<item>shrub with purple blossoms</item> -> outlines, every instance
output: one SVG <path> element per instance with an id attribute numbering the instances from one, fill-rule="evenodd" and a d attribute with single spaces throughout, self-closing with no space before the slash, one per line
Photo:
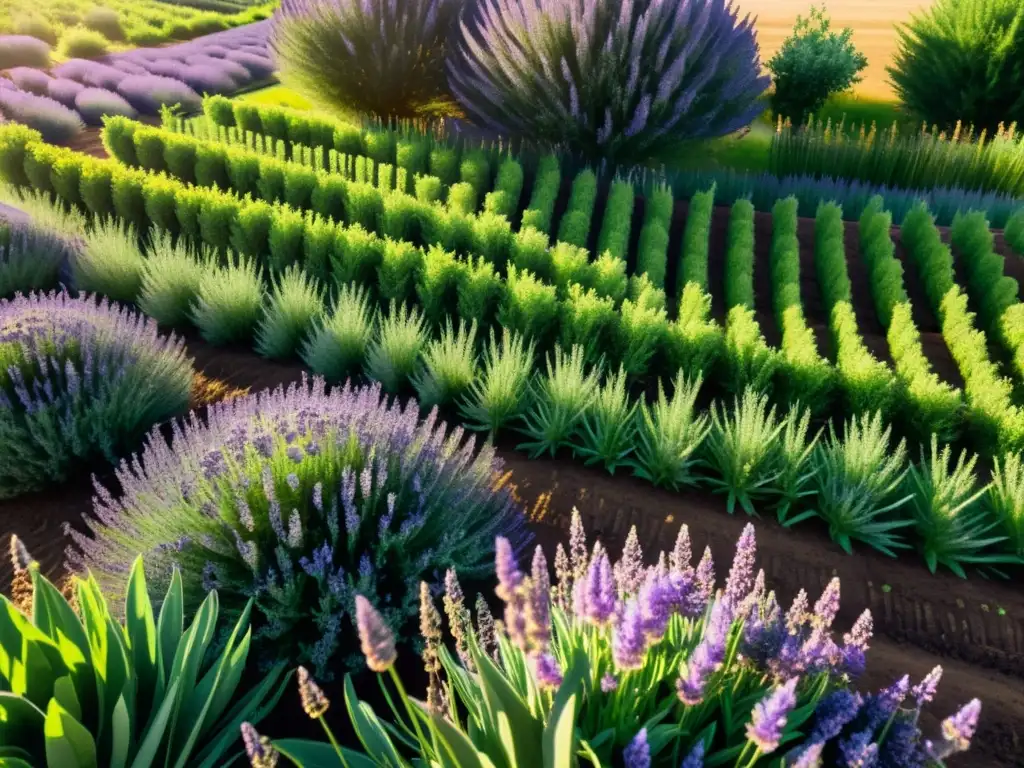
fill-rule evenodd
<path id="1" fill-rule="evenodd" d="M 284 0 L 274 18 L 270 44 L 281 83 L 318 102 L 343 111 L 359 111 L 382 119 L 415 117 L 432 104 L 450 99 L 445 74 L 444 61 L 457 18 L 466 0 Z"/>
<path id="2" fill-rule="evenodd" d="M 46 141 L 58 143 L 71 139 L 84 129 L 84 124 L 76 112 L 51 98 L 17 90 L 0 90 L 0 115 L 38 130 Z"/>
<path id="3" fill-rule="evenodd" d="M 154 75 L 130 75 L 117 84 L 117 92 L 142 114 L 157 115 L 164 106 L 179 106 L 185 111 L 198 111 L 202 104 L 201 97 L 185 83 L 171 78 Z"/>
<path id="4" fill-rule="evenodd" d="M 38 69 L 27 67 L 16 67 L 7 71 L 6 74 L 19 89 L 40 95 L 47 95 L 48 85 L 53 79 L 46 73 Z"/>
<path id="5" fill-rule="evenodd" d="M 589 764 L 698 768 L 703 765 L 737 766 L 820 765 L 813 760 L 820 753 L 857 756 L 872 751 L 899 766 L 923 765 L 899 760 L 921 753 L 941 758 L 968 747 L 979 705 L 973 702 L 943 725 L 943 740 L 937 747 L 921 740 L 920 731 L 897 730 L 899 697 L 890 689 L 864 697 L 850 691 L 848 681 L 861 671 L 872 627 L 867 611 L 839 644 L 829 630 L 840 605 L 838 579 L 829 584 L 812 609 L 803 591 L 785 613 L 765 586 L 763 571 L 755 574 L 754 527 L 744 529 L 724 588 L 717 590 L 709 550 L 694 568 L 685 525 L 671 554 L 662 553 L 656 565 L 645 567 L 634 532 L 616 565 L 598 542 L 589 554 L 578 514 L 574 516 L 569 554 L 559 545 L 555 561 L 556 582 L 552 586 L 547 561 L 538 547 L 528 573 L 520 570 L 510 543 L 497 541 L 497 594 L 506 607 L 500 629 L 479 599 L 475 627 L 454 572 L 447 575 L 444 606 L 458 659 L 442 644 L 440 616 L 427 586 L 420 590 L 423 657 L 430 681 L 426 703 L 408 699 L 393 667 L 397 654 L 387 627 L 366 599 L 359 596 L 359 632 L 368 667 L 390 674 L 404 707 L 392 708 L 400 722 L 386 728 L 346 683 L 345 697 L 357 738 L 380 754 L 400 754 L 388 733 L 400 733 L 427 765 L 485 765 L 532 766 Z M 361 765 L 365 756 L 347 752 L 343 761 L 328 746 L 292 739 L 270 742 L 252 731 L 246 741 L 253 766 L 280 753 L 297 765 Z M 299 670 L 299 692 L 306 713 L 331 733 L 323 717 L 331 704 L 305 670 Z M 842 728 L 857 717 L 872 718 L 878 728 L 841 741 Z M 935 673 L 919 684 L 916 701 L 928 701 L 937 682 Z M 825 765 L 868 765 L 839 759 Z M 909 685 L 905 679 L 894 686 L 906 695 Z M 865 701 L 865 713 L 845 704 Z M 836 710 L 852 715 L 839 723 Z"/>
<path id="6" fill-rule="evenodd" d="M 326 389 L 322 379 L 213 406 L 205 422 L 196 416 L 176 431 L 170 446 L 156 433 L 137 461 L 118 470 L 121 499 L 100 491 L 90 523 L 94 538 L 77 535 L 69 557 L 75 568 L 88 568 L 108 591 L 123 589 L 123 571 L 139 551 L 145 554 L 148 579 L 162 586 L 179 564 L 188 604 L 198 603 L 209 590 L 217 588 L 225 610 L 241 610 L 251 596 L 263 621 L 254 636 L 265 662 L 283 659 L 310 664 L 319 676 L 327 676 L 336 656 L 342 668 L 358 660 L 353 643 L 355 593 L 371 596 L 394 631 L 400 632 L 417 611 L 419 581 L 429 581 L 439 593 L 446 570 L 454 567 L 474 580 L 488 575 L 496 534 L 525 543 L 524 519 L 507 491 L 494 488 L 500 464 L 490 446 L 478 451 L 459 429 L 451 431 L 432 414 L 423 422 L 414 401 L 404 406 L 382 399 L 379 387 Z"/>
<path id="7" fill-rule="evenodd" d="M 98 126 L 103 124 L 103 116 L 121 116 L 132 118 L 137 116 L 136 110 L 122 97 L 116 93 L 102 88 L 86 88 L 77 94 L 75 98 L 75 105 L 82 119 L 89 125 Z"/>
<path id="8" fill-rule="evenodd" d="M 759 102 L 771 79 L 763 76 L 751 20 L 739 22 L 730 0 L 616 0 L 583 4 L 577 0 L 483 0 L 476 25 L 463 23 L 463 43 L 449 61 L 449 87 L 472 119 L 500 133 L 554 145 L 567 145 L 587 159 L 629 163 L 664 157 L 682 141 L 718 137 L 747 126 L 764 108 Z"/>
<path id="9" fill-rule="evenodd" d="M 65 293 L 50 293 L 0 301 L 0 498 L 8 498 L 64 479 L 77 465 L 88 466 L 98 458 L 113 462 L 135 449 L 152 426 L 185 412 L 189 404 L 193 369 L 180 340 L 159 334 L 156 324 L 136 313 L 89 296 L 73 299 Z"/>

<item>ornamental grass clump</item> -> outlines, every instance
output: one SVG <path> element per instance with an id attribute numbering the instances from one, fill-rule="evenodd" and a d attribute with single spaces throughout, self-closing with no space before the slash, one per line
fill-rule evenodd
<path id="1" fill-rule="evenodd" d="M 462 43 L 448 61 L 450 90 L 472 119 L 492 130 L 552 145 L 567 145 L 587 159 L 630 163 L 667 157 L 683 141 L 720 137 L 748 125 L 765 107 L 759 102 L 771 79 L 760 75 L 761 64 L 751 20 L 741 20 L 728 0 L 687 0 L 675 2 L 617 0 L 582 6 L 575 0 L 551 0 L 541 3 L 512 0 L 487 0 L 476 10 L 476 19 L 464 21 Z"/>
<path id="2" fill-rule="evenodd" d="M 152 426 L 183 413 L 188 408 L 193 370 L 180 339 L 160 335 L 154 322 L 127 309 L 87 296 L 72 299 L 67 293 L 49 293 L 0 301 L 0 498 L 8 498 L 65 480 L 74 469 L 95 467 L 97 459 L 113 463 L 135 449 Z"/>
<path id="3" fill-rule="evenodd" d="M 0 298 L 11 298 L 17 293 L 29 293 L 35 291 L 50 290 L 56 287 L 62 267 L 69 261 L 73 250 L 68 240 L 56 233 L 27 221 L 5 221 L 0 212 Z"/>
<path id="4" fill-rule="evenodd" d="M 445 58 L 464 0 L 390 0 L 384 3 L 367 0 L 285 0 L 275 15 L 269 41 L 279 80 L 286 86 L 338 111 L 364 113 L 383 119 L 417 117 L 433 104 L 451 101 L 445 76 Z"/>
<path id="5" fill-rule="evenodd" d="M 253 687 L 241 684 L 251 645 L 251 599 L 232 626 L 218 621 L 220 612 L 217 592 L 209 593 L 187 624 L 183 603 L 181 573 L 174 570 L 158 611 L 151 604 L 141 558 L 128 563 L 125 605 L 113 610 L 98 583 L 88 575 L 72 578 L 63 594 L 45 578 L 21 542 L 12 535 L 11 546 L 15 596 L 21 599 L 21 606 L 0 594 L 0 650 L 6 662 L 0 670 L 0 697 L 5 715 L 0 721 L 0 743 L 4 744 L 5 763 L 10 765 L 97 766 L 189 766 L 212 768 L 230 763 L 241 742 L 239 729 L 242 722 L 258 721 L 271 712 L 289 682 L 283 664 L 275 666 Z"/>
<path id="6" fill-rule="evenodd" d="M 255 635 L 263 660 L 308 664 L 321 678 L 353 664 L 354 594 L 367 595 L 383 608 L 390 630 L 401 633 L 417 610 L 419 581 L 431 581 L 438 590 L 446 568 L 455 568 L 473 580 L 488 575 L 495 535 L 505 535 L 518 544 L 525 542 L 524 519 L 507 490 L 494 489 L 501 466 L 490 446 L 477 450 L 473 441 L 437 422 L 436 413 L 421 421 L 417 403 L 400 404 L 382 398 L 380 387 L 327 389 L 321 379 L 213 405 L 205 419 L 193 416 L 167 441 L 155 433 L 137 460 L 121 466 L 116 480 L 125 493 L 117 500 L 100 491 L 89 524 L 93 537 L 75 535 L 70 561 L 76 569 L 89 568 L 109 595 L 120 594 L 125 566 L 141 551 L 146 559 L 147 578 L 161 589 L 179 564 L 185 605 L 195 605 L 214 587 L 228 616 L 242 611 L 250 596 L 256 599 Z"/>
<path id="7" fill-rule="evenodd" d="M 72 283 L 76 290 L 99 294 L 119 302 L 131 303 L 138 300 L 142 286 L 146 262 L 134 227 L 111 217 L 99 221 L 83 235 L 82 246 L 72 262 Z"/>
<path id="8" fill-rule="evenodd" d="M 943 724 L 943 739 L 936 744 L 925 741 L 916 725 L 923 706 L 933 698 L 941 668 L 910 689 L 908 678 L 876 694 L 855 694 L 849 684 L 863 669 L 872 630 L 871 614 L 866 610 L 844 637 L 833 639 L 831 626 L 839 610 L 839 580 L 832 580 L 812 607 L 804 590 L 785 611 L 765 585 L 764 571 L 755 574 L 756 543 L 752 525 L 743 530 L 727 580 L 718 590 L 709 549 L 694 568 L 687 528 L 683 525 L 673 551 L 645 568 L 642 550 L 633 536 L 616 565 L 598 541 L 590 553 L 578 513 L 574 512 L 569 551 L 558 545 L 552 584 L 547 558 L 538 546 L 529 569 L 520 570 L 511 544 L 499 538 L 496 548 L 497 594 L 505 607 L 500 628 L 479 598 L 475 622 L 455 572 L 446 574 L 443 604 L 454 654 L 442 635 L 442 619 L 429 588 L 421 589 L 420 612 L 424 667 L 429 681 L 425 701 L 410 698 L 395 667 L 398 655 L 393 635 L 369 598 L 357 597 L 359 635 L 367 666 L 381 675 L 391 714 L 384 719 L 359 700 L 351 679 L 345 679 L 344 701 L 358 740 L 375 756 L 339 747 L 327 720 L 332 704 L 308 671 L 299 670 L 299 696 L 306 714 L 323 726 L 331 744 L 291 739 L 272 740 L 244 727 L 252 766 L 272 765 L 280 756 L 298 766 L 370 765 L 374 760 L 402 766 L 411 753 L 414 762 L 433 765 L 581 766 L 586 765 L 670 768 L 716 765 L 743 768 L 821 764 L 800 754 L 838 754 L 857 725 L 857 744 L 877 757 L 879 765 L 924 765 L 968 748 L 981 706 L 976 699 Z M 824 765 L 866 765 L 835 760 Z"/>

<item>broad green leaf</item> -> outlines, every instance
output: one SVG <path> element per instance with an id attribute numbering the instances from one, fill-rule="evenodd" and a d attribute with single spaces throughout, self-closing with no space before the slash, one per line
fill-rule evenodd
<path id="1" fill-rule="evenodd" d="M 273 741 L 273 745 L 282 755 L 291 760 L 294 764 L 303 768 L 341 768 L 342 763 L 334 749 L 330 744 L 322 742 L 307 741 L 295 739 L 284 739 L 277 741 Z M 380 764 L 364 754 L 355 752 L 342 747 L 342 752 L 349 768 L 376 768 Z"/>
<path id="2" fill-rule="evenodd" d="M 0 594 L 0 682 L 7 681 L 4 687 L 16 694 L 23 694 L 41 710 L 45 709 L 52 694 L 52 684 L 56 678 L 67 673 L 60 651 L 47 636 L 41 632 L 4 596 Z"/>
<path id="3" fill-rule="evenodd" d="M 118 700 L 114 708 L 111 719 L 112 730 L 111 739 L 110 768 L 124 768 L 127 764 L 132 739 L 131 722 L 125 700 L 122 695 Z"/>
<path id="4" fill-rule="evenodd" d="M 158 677 L 154 697 L 155 708 L 171 683 L 169 677 L 177 651 L 178 645 L 182 637 L 184 624 L 182 582 L 180 573 L 176 567 L 172 574 L 171 581 L 161 607 L 157 625 L 158 637 Z"/>
<path id="5" fill-rule="evenodd" d="M 474 659 L 480 678 L 482 692 L 499 725 L 499 734 L 501 730 L 501 722 L 503 715 L 507 720 L 505 726 L 508 730 L 509 741 L 507 745 L 510 750 L 509 758 L 513 765 L 522 766 L 532 766 L 542 761 L 543 724 L 532 716 L 525 703 L 508 683 L 489 657 L 474 646 L 472 650 Z"/>
<path id="6" fill-rule="evenodd" d="M 170 679 L 180 682 L 174 707 L 172 711 L 169 733 L 169 745 L 166 764 L 169 766 L 184 738 L 184 731 L 195 724 L 183 717 L 183 707 L 186 700 L 193 692 L 206 649 L 213 636 L 219 611 L 219 599 L 216 592 L 211 592 L 202 603 L 192 623 L 179 644 L 170 673 Z"/>
<path id="7" fill-rule="evenodd" d="M 23 759 L 16 757 L 0 757 L 0 768 L 35 768 L 32 764 Z"/>
<path id="8" fill-rule="evenodd" d="M 63 768 L 98 768 L 96 746 L 92 736 L 84 727 L 55 701 L 51 700 L 48 707 L 44 727 L 46 759 L 47 765 Z"/>
<path id="9" fill-rule="evenodd" d="M 137 682 L 136 705 L 136 712 L 146 712 L 150 711 L 158 673 L 157 664 L 157 635 L 152 605 L 148 595 L 142 558 L 138 557 L 134 564 L 128 581 L 125 605 L 125 626 L 133 667 Z"/>
<path id="10" fill-rule="evenodd" d="M 426 706 L 419 702 L 414 703 L 429 717 L 437 739 L 441 742 L 438 746 L 438 750 L 443 753 L 442 759 L 444 765 L 452 765 L 458 768 L 484 768 L 484 763 L 481 759 L 482 756 L 464 733 L 439 714 L 430 712 Z"/>
<path id="11" fill-rule="evenodd" d="M 578 704 L 578 696 L 583 680 L 589 677 L 590 671 L 587 655 L 580 649 L 576 649 L 562 683 L 556 693 L 543 735 L 543 764 L 545 768 L 571 768 L 576 750 L 575 727 Z"/>
<path id="12" fill-rule="evenodd" d="M 45 753 L 44 727 L 46 715 L 43 710 L 25 698 L 9 692 L 0 691 L 0 745 L 23 748 L 34 758 L 41 761 Z"/>
<path id="13" fill-rule="evenodd" d="M 383 765 L 396 766 L 402 766 L 406 764 L 402 759 L 372 709 L 358 700 L 352 683 L 350 675 L 346 675 L 344 687 L 345 700 L 350 719 L 357 736 L 365 749 L 379 761 L 383 761 Z"/>
<path id="14" fill-rule="evenodd" d="M 33 620 L 37 627 L 49 637 L 60 650 L 63 665 L 67 668 L 79 704 L 90 708 L 96 705 L 96 682 L 92 668 L 90 644 L 85 630 L 78 616 L 71 608 L 64 596 L 44 577 L 37 570 L 33 570 Z M 80 706 L 78 711 L 70 710 L 76 718 L 81 718 L 82 712 Z"/>
<path id="15" fill-rule="evenodd" d="M 69 675 L 65 675 L 54 681 L 54 697 L 62 707 L 70 713 L 73 718 L 82 721 L 82 708 L 75 691 L 74 685 Z"/>
<path id="16" fill-rule="evenodd" d="M 179 683 L 175 678 L 171 683 L 166 695 L 151 721 L 147 726 L 144 736 L 132 763 L 132 768 L 151 768 L 155 764 L 157 752 L 164 735 L 176 700 Z"/>

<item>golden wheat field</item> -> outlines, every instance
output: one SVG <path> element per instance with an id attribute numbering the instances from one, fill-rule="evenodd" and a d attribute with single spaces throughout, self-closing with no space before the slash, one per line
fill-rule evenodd
<path id="1" fill-rule="evenodd" d="M 897 40 L 895 25 L 909 20 L 912 13 L 921 11 L 930 4 L 929 0 L 833 0 L 826 5 L 834 30 L 849 26 L 854 30 L 853 42 L 868 58 L 868 67 L 864 73 L 864 80 L 855 90 L 862 95 L 876 97 L 888 97 L 892 95 L 885 69 L 891 62 Z M 813 0 L 733 0 L 743 15 L 757 16 L 756 28 L 764 62 L 771 57 L 785 38 L 790 35 L 797 15 L 807 15 Z"/>

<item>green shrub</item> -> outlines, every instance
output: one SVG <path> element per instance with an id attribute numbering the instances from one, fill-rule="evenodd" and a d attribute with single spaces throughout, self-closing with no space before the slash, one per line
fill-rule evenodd
<path id="1" fill-rule="evenodd" d="M 600 464 L 612 475 L 617 468 L 628 464 L 628 460 L 634 449 L 636 424 L 635 415 L 639 400 L 631 400 L 627 387 L 628 376 L 625 367 L 620 367 L 617 373 L 608 377 L 591 400 L 583 415 L 573 449 L 577 455 L 584 458 L 587 465 Z"/>
<path id="2" fill-rule="evenodd" d="M 422 352 L 422 366 L 413 376 L 411 382 L 417 394 L 417 399 L 421 408 L 445 407 L 453 405 L 465 395 L 474 381 L 477 373 L 476 338 L 477 326 L 475 320 L 468 323 L 460 322 L 456 331 L 449 319 L 440 336 L 428 342 Z"/>
<path id="3" fill-rule="evenodd" d="M 139 308 L 148 316 L 167 327 L 184 328 L 190 324 L 193 308 L 204 280 L 208 279 L 214 257 L 209 252 L 197 251 L 187 245 L 180 239 L 175 243 L 168 232 L 155 232 L 147 249 L 138 301 Z"/>
<path id="4" fill-rule="evenodd" d="M 429 173 L 438 178 L 445 187 L 450 187 L 459 181 L 459 151 L 452 147 L 436 146 L 430 150 L 429 159 Z"/>
<path id="5" fill-rule="evenodd" d="M 323 313 L 322 289 L 302 270 L 293 266 L 288 268 L 274 281 L 269 299 L 256 331 L 256 351 L 267 358 L 284 359 L 296 355 L 303 344 L 311 336 L 316 323 Z"/>
<path id="6" fill-rule="evenodd" d="M 495 318 L 504 295 L 504 283 L 492 264 L 481 257 L 469 260 L 459 272 L 456 289 L 457 300 L 456 305 L 458 316 L 466 320 L 475 322 L 481 327 L 489 327 Z"/>
<path id="7" fill-rule="evenodd" d="M 1015 0 L 940 0 L 897 30 L 898 40 L 893 65 L 887 69 L 897 96 L 919 119 L 949 130 L 959 121 L 993 133 L 1001 123 L 1024 122 L 1024 73 L 1019 66 L 1019 55 L 1024 39 L 1024 7 Z"/>
<path id="8" fill-rule="evenodd" d="M 100 6 L 96 6 L 89 9 L 83 18 L 82 22 L 85 27 L 98 33 L 110 41 L 123 41 L 125 37 L 125 32 L 118 13 L 114 10 Z"/>
<path id="9" fill-rule="evenodd" d="M 122 303 L 133 303 L 139 298 L 145 266 L 145 258 L 138 244 L 138 233 L 133 227 L 112 218 L 100 221 L 89 230 L 83 239 L 81 247 L 71 263 L 73 286 L 79 291 L 101 295 Z"/>
<path id="10" fill-rule="evenodd" d="M 428 340 L 425 318 L 418 309 L 390 302 L 388 313 L 381 318 L 377 326 L 376 338 L 372 341 L 367 351 L 366 374 L 375 381 L 380 382 L 386 392 L 396 395 L 406 385 L 417 370 L 420 356 Z"/>
<path id="11" fill-rule="evenodd" d="M 699 375 L 690 381 L 681 369 L 673 381 L 673 393 L 671 399 L 666 396 L 663 382 L 659 380 L 657 400 L 652 406 L 643 401 L 637 414 L 637 436 L 635 457 L 628 462 L 634 468 L 634 474 L 655 484 L 676 490 L 682 485 L 694 485 L 697 479 L 694 472 L 698 459 L 698 452 L 710 428 L 707 415 L 698 415 L 695 404 L 703 380 Z"/>
<path id="12" fill-rule="evenodd" d="M 515 160 L 509 157 L 499 166 L 495 182 L 495 191 L 486 195 L 484 210 L 504 216 L 510 220 L 517 210 L 522 192 L 524 177 L 523 167 Z"/>
<path id="13" fill-rule="evenodd" d="M 1006 224 L 1004 230 L 1004 238 L 1006 243 L 1019 255 L 1024 256 L 1024 208 L 1020 208 L 1011 215 Z"/>
<path id="14" fill-rule="evenodd" d="M 112 182 L 114 167 L 100 162 L 83 164 L 80 176 L 80 192 L 83 205 L 94 217 L 101 218 L 112 216 L 115 214 L 112 197 Z"/>
<path id="15" fill-rule="evenodd" d="M 754 206 L 748 199 L 739 199 L 732 207 L 728 225 L 724 272 L 725 272 L 724 288 L 726 308 L 731 309 L 740 306 L 753 310 L 755 306 L 754 285 L 754 255 L 755 251 Z"/>
<path id="16" fill-rule="evenodd" d="M 566 211 L 559 226 L 558 240 L 567 243 L 583 248 L 587 245 L 598 189 L 596 174 L 588 169 L 579 173 L 573 182 Z"/>
<path id="17" fill-rule="evenodd" d="M 57 48 L 58 55 L 66 59 L 76 58 L 89 59 L 95 59 L 108 54 L 108 40 L 100 33 L 82 26 L 68 28 L 63 31 L 60 37 Z"/>
<path id="18" fill-rule="evenodd" d="M 565 297 L 568 293 L 569 288 L 572 284 L 589 285 L 591 273 L 589 258 L 589 252 L 583 247 L 579 247 L 564 241 L 558 241 L 550 251 L 552 282 L 557 289 L 560 297 Z"/>
<path id="19" fill-rule="evenodd" d="M 242 255 L 260 261 L 264 260 L 269 249 L 269 237 L 275 210 L 267 203 L 260 201 L 246 202 L 242 205 L 232 226 L 231 247 Z"/>
<path id="20" fill-rule="evenodd" d="M 670 370 L 684 370 L 692 374 L 708 375 L 723 351 L 724 337 L 723 329 L 711 316 L 711 295 L 705 292 L 693 281 L 684 287 L 678 319 L 666 327 L 665 340 L 665 355 Z"/>
<path id="21" fill-rule="evenodd" d="M 332 254 L 331 271 L 335 281 L 339 285 L 350 283 L 362 285 L 372 285 L 376 283 L 377 271 L 383 260 L 384 241 L 358 224 L 338 231 L 334 250 Z"/>
<path id="22" fill-rule="evenodd" d="M 417 274 L 416 290 L 419 303 L 427 320 L 434 325 L 438 325 L 445 316 L 449 315 L 456 300 L 456 293 L 462 267 L 456 260 L 454 254 L 435 245 L 427 249 L 423 255 L 421 268 Z"/>
<path id="23" fill-rule="evenodd" d="M 709 290 L 708 276 L 709 260 L 709 243 L 711 223 L 716 189 L 713 185 L 709 190 L 695 194 L 688 204 L 686 225 L 683 236 L 683 245 L 678 274 L 676 295 L 681 298 L 685 287 L 693 283 L 705 292 Z"/>
<path id="24" fill-rule="evenodd" d="M 272 219 L 268 235 L 269 257 L 265 255 L 273 272 L 281 272 L 286 269 L 300 265 L 304 254 L 303 247 L 306 228 L 306 220 L 300 212 L 285 208 L 277 209 Z"/>
<path id="25" fill-rule="evenodd" d="M 330 384 L 339 383 L 361 371 L 366 358 L 366 354 L 376 326 L 376 310 L 371 307 L 369 294 L 365 286 L 344 285 L 340 289 L 332 311 L 313 331 L 301 351 L 302 360 L 313 372 L 324 377 Z"/>
<path id="26" fill-rule="evenodd" d="M 423 263 L 423 252 L 408 242 L 386 238 L 384 242 L 383 257 L 378 272 L 379 276 L 377 284 L 380 297 L 385 301 L 403 303 L 414 298 L 416 276 Z"/>
<path id="27" fill-rule="evenodd" d="M 481 255 L 494 265 L 499 271 L 504 271 L 510 255 L 514 236 L 508 221 L 505 217 L 495 213 L 485 212 L 474 218 L 472 225 L 472 251 Z"/>
<path id="28" fill-rule="evenodd" d="M 472 430 L 486 432 L 492 439 L 498 431 L 523 415 L 530 402 L 530 382 L 534 369 L 535 346 L 533 341 L 525 341 L 522 336 L 505 328 L 502 332 L 500 345 L 493 330 L 484 353 L 480 375 L 474 380 L 460 408 L 460 412 L 467 427 Z"/>
<path id="29" fill-rule="evenodd" d="M 547 235 L 551 234 L 552 219 L 561 184 L 561 173 L 558 159 L 553 155 L 546 155 L 540 161 L 537 168 L 532 193 L 527 208 L 523 213 L 521 225 L 522 230 L 530 226 Z"/>
<path id="30" fill-rule="evenodd" d="M 635 192 L 631 183 L 617 179 L 611 185 L 607 200 L 597 244 L 598 253 L 610 252 L 613 256 L 624 260 L 628 254 L 629 242 L 635 198 Z"/>
<path id="31" fill-rule="evenodd" d="M 168 170 L 165 156 L 165 149 L 164 136 L 158 130 L 141 128 L 132 134 L 135 158 L 142 169 L 153 172 L 162 172 Z M 110 147 L 123 147 L 115 151 L 123 153 L 128 151 L 125 143 L 119 142 L 115 143 L 112 139 Z M 124 154 L 117 157 L 123 162 L 128 162 L 128 156 Z"/>
<path id="32" fill-rule="evenodd" d="M 1024 558 L 1024 462 L 1020 453 L 1010 453 L 994 461 L 992 479 L 984 504 L 994 518 L 1000 522 L 1001 532 L 1007 539 L 1005 549 L 1019 558 Z"/>
<path id="33" fill-rule="evenodd" d="M 503 297 L 498 316 L 500 325 L 542 345 L 544 341 L 551 336 L 558 312 L 558 300 L 554 286 L 542 284 L 532 273 L 509 266 L 507 280 L 507 289 Z"/>
<path id="34" fill-rule="evenodd" d="M 13 29 L 14 34 L 27 36 L 42 40 L 51 46 L 56 46 L 58 39 L 58 32 L 54 24 L 42 16 L 27 16 L 15 20 Z"/>
<path id="35" fill-rule="evenodd" d="M 61 234 L 31 220 L 27 222 L 17 221 L 8 223 L 0 216 L 0 299 L 12 297 L 17 294 L 28 294 L 34 291 L 52 290 L 57 287 L 61 270 L 74 254 L 70 245 Z"/>
<path id="36" fill-rule="evenodd" d="M 561 305 L 560 324 L 560 343 L 563 348 L 572 348 L 578 345 L 583 351 L 586 362 L 592 365 L 597 363 L 611 347 L 619 321 L 615 305 L 612 299 L 599 296 L 593 289 L 586 289 L 576 283 L 569 287 L 568 295 Z"/>
<path id="37" fill-rule="evenodd" d="M 205 341 L 215 345 L 222 345 L 248 342 L 252 339 L 263 308 L 265 288 L 261 272 L 253 260 L 236 255 L 229 255 L 225 264 L 211 270 L 208 278 L 201 283 L 192 312 L 192 320 Z"/>
<path id="38" fill-rule="evenodd" d="M 632 377 L 643 377 L 648 371 L 649 363 L 666 338 L 669 324 L 664 307 L 651 307 L 643 303 L 626 299 L 622 303 L 613 347 L 615 359 L 620 361 L 627 374 Z"/>
<path id="39" fill-rule="evenodd" d="M 831 30 L 830 21 L 825 9 L 812 6 L 808 17 L 798 16 L 792 35 L 784 40 L 781 47 L 765 65 L 773 77 L 774 89 L 771 99 L 773 112 L 780 118 L 788 118 L 798 125 L 803 124 L 809 114 L 816 113 L 833 94 L 844 91 L 862 80 L 859 73 L 867 67 L 867 58 L 854 47 L 852 40 L 853 31 L 849 26 L 838 33 Z"/>
<path id="40" fill-rule="evenodd" d="M 560 448 L 569 447 L 591 403 L 598 394 L 600 382 L 600 368 L 586 365 L 583 347 L 574 346 L 569 353 L 557 346 L 546 362 L 546 375 L 537 374 L 532 382 L 530 398 L 532 405 L 524 414 L 521 431 L 529 440 L 516 448 L 528 451 L 532 459 L 545 454 L 554 456 Z"/>
<path id="41" fill-rule="evenodd" d="M 199 170 L 200 157 L 197 146 L 185 138 L 167 137 L 163 152 L 165 164 L 170 175 L 186 183 L 212 183 L 207 181 L 200 182 L 197 178 Z M 236 160 L 240 154 L 228 152 L 226 158 L 227 168 L 225 177 L 214 176 L 213 181 L 219 184 L 226 184 L 226 188 L 235 189 L 240 194 L 251 193 L 255 188 L 255 180 L 250 181 L 236 166 Z M 207 172 L 210 160 L 205 160 L 203 171 Z"/>
<path id="42" fill-rule="evenodd" d="M 513 235 L 510 254 L 510 261 L 517 269 L 531 272 L 544 281 L 551 281 L 554 277 L 551 251 L 548 249 L 549 239 L 547 235 L 531 226 L 525 226 Z"/>
<path id="43" fill-rule="evenodd" d="M 753 309 L 741 304 L 730 309 L 727 317 L 724 347 L 722 356 L 725 372 L 723 384 L 728 391 L 738 395 L 748 389 L 763 392 L 769 389 L 778 366 L 778 352 L 767 344 Z"/>
<path id="44" fill-rule="evenodd" d="M 477 190 L 469 182 L 461 182 L 451 185 L 448 192 L 447 202 L 448 210 L 468 215 L 475 213 L 477 204 Z"/>
<path id="45" fill-rule="evenodd" d="M 99 584 L 90 576 L 73 577 L 68 587 L 75 607 L 42 575 L 36 562 L 16 566 L 16 572 L 30 581 L 34 607 L 24 613 L 5 596 L 0 596 L 0 610 L 5 622 L 4 652 L 24 674 L 0 676 L 5 695 L 4 744 L 23 764 L 45 765 L 57 759 L 64 765 L 189 764 L 206 767 L 223 763 L 238 748 L 241 723 L 260 718 L 274 707 L 288 681 L 282 664 L 272 667 L 251 690 L 240 686 L 249 653 L 251 600 L 239 616 L 233 630 L 218 621 L 220 610 L 217 591 L 209 593 L 190 623 L 185 623 L 180 572 L 175 568 L 158 614 L 154 611 L 147 590 L 142 557 L 138 557 L 128 571 L 123 621 L 111 608 Z M 14 537 L 11 549 L 25 553 L 24 546 Z"/>

